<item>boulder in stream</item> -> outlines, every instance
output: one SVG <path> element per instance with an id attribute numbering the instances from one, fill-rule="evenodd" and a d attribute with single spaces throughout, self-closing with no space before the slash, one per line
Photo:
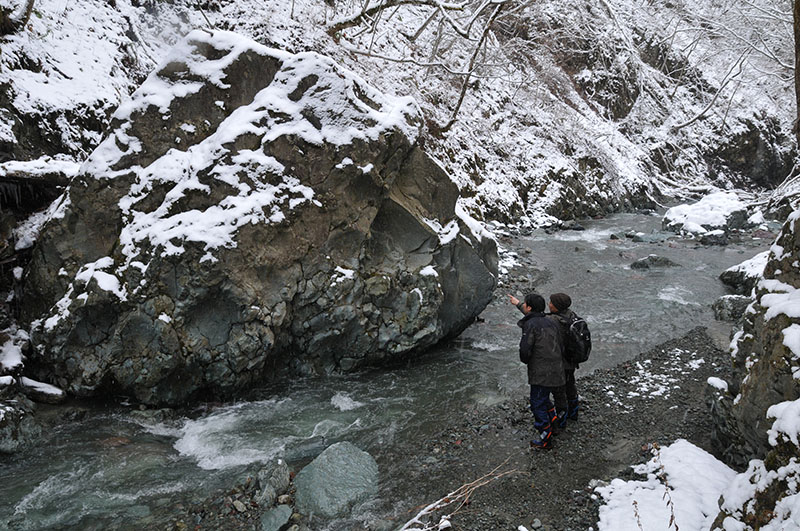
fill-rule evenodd
<path id="1" fill-rule="evenodd" d="M 299 472 L 295 478 L 296 494 L 295 506 L 302 514 L 320 516 L 330 518 L 345 514 L 354 504 L 365 501 L 378 492 L 378 467 L 374 458 L 351 443 L 347 442 L 340 442 L 329 447 L 308 465 Z"/>
<path id="2" fill-rule="evenodd" d="M 680 265 L 665 257 L 660 256 L 653 254 L 651 254 L 646 257 L 641 258 L 630 264 L 631 269 L 646 269 L 658 267 L 675 267 Z"/>
<path id="3" fill-rule="evenodd" d="M 17 382 L 10 376 L 1 376 L 0 381 L 0 453 L 14 453 L 34 444 L 36 440 L 42 433 L 42 428 L 34 418 L 35 405 L 17 391 Z"/>
<path id="4" fill-rule="evenodd" d="M 287 375 L 347 371 L 417 353 L 467 328 L 490 301 L 496 283 L 498 259 L 495 240 L 458 206 L 458 187 L 417 142 L 424 121 L 413 99 L 387 97 L 324 57 L 313 53 L 288 54 L 225 31 L 192 31 L 113 116 L 109 135 L 84 163 L 39 238 L 25 281 L 23 313 L 31 325 L 38 377 L 77 395 L 128 394 L 147 404 L 180 404 L 206 393 L 224 397 L 257 383 Z"/>

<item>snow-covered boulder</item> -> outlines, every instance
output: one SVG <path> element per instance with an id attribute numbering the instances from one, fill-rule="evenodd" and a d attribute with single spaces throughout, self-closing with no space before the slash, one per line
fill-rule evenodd
<path id="1" fill-rule="evenodd" d="M 719 502 L 720 511 L 710 529 L 745 529 L 780 530 L 797 529 L 800 522 L 800 449 L 797 444 L 800 433 L 800 399 L 772 405 L 768 411 L 767 416 L 772 425 L 768 432 L 771 449 L 764 459 L 752 459 L 744 472 L 737 475 L 722 492 Z"/>
<path id="2" fill-rule="evenodd" d="M 314 515 L 330 518 L 342 515 L 356 503 L 364 501 L 378 492 L 378 467 L 374 458 L 351 443 L 345 441 L 330 446 L 295 476 L 296 495 L 295 506 L 297 510 L 306 515 Z"/>
<path id="3" fill-rule="evenodd" d="M 720 280 L 731 288 L 738 294 L 749 295 L 752 291 L 757 281 L 762 277 L 770 252 L 766 250 L 756 255 L 752 258 L 729 268 L 719 275 Z"/>
<path id="4" fill-rule="evenodd" d="M 735 192 L 720 191 L 709 194 L 696 203 L 679 205 L 668 209 L 662 220 L 662 226 L 665 230 L 698 234 L 704 234 L 710 231 L 721 230 L 728 232 L 734 229 L 741 229 L 750 225 L 747 205 L 739 199 Z"/>
<path id="5" fill-rule="evenodd" d="M 78 395 L 129 394 L 146 403 L 180 404 L 203 392 L 224 395 L 288 371 L 304 374 L 347 370 L 420 351 L 466 328 L 488 303 L 496 283 L 497 257 L 495 241 L 456 204 L 459 189 L 416 143 L 423 121 L 413 99 L 387 97 L 317 53 L 288 54 L 227 32 L 194 31 L 186 37 L 112 118 L 110 134 L 81 167 L 62 203 L 43 229 L 25 280 L 24 315 L 32 324 L 32 341 L 42 378 Z"/>
<path id="6" fill-rule="evenodd" d="M 770 450 L 767 431 L 772 423 L 767 414 L 774 404 L 800 400 L 800 270 L 797 266 L 800 255 L 800 210 L 796 210 L 786 221 L 780 234 L 770 250 L 763 276 L 755 285 L 755 302 L 745 311 L 743 329 L 736 334 L 731 345 L 734 364 L 736 370 L 735 381 L 729 382 L 732 397 L 721 396 L 714 406 L 715 430 L 714 443 L 730 462 L 743 466 L 751 459 L 764 457 Z M 795 455 L 800 460 L 800 448 L 795 447 Z"/>
<path id="7" fill-rule="evenodd" d="M 743 316 L 746 309 L 752 302 L 752 298 L 742 295 L 726 295 L 717 299 L 712 305 L 716 320 L 737 321 Z"/>

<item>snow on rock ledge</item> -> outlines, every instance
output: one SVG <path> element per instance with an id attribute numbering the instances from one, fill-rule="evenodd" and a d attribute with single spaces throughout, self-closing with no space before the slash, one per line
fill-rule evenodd
<path id="1" fill-rule="evenodd" d="M 267 48 L 231 33 L 196 31 L 188 35 L 113 117 L 110 134 L 86 161 L 40 236 L 26 281 L 24 316 L 32 322 L 32 338 L 42 377 L 75 394 L 128 393 L 147 403 L 180 404 L 206 390 L 221 396 L 287 372 L 306 374 L 345 370 L 416 352 L 465 329 L 488 303 L 496 283 L 497 247 L 456 205 L 458 187 L 415 143 L 422 121 L 413 99 L 386 97 L 324 57 L 311 53 L 293 55 Z"/>

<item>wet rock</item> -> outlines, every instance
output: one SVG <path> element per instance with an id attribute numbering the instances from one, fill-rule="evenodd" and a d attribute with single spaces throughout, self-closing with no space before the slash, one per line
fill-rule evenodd
<path id="1" fill-rule="evenodd" d="M 562 230 L 585 231 L 586 229 L 581 224 L 574 220 L 568 220 L 563 223 L 561 227 Z"/>
<path id="2" fill-rule="evenodd" d="M 82 166 L 34 249 L 25 284 L 23 318 L 31 323 L 37 379 L 52 382 L 73 395 L 126 394 L 148 405 L 179 405 L 204 393 L 227 397 L 258 383 L 296 373 L 325 374 L 383 363 L 427 349 L 444 338 L 453 337 L 471 324 L 490 300 L 497 280 L 496 242 L 457 206 L 458 187 L 417 143 L 424 121 L 412 100 L 386 97 L 321 55 L 288 55 L 230 33 L 195 31 L 174 49 L 172 62 L 155 72 L 112 119 L 109 135 Z M 163 105 L 151 102 L 154 91 L 164 95 Z"/>
<path id="3" fill-rule="evenodd" d="M 253 499 L 262 507 L 270 507 L 275 504 L 276 500 L 286 492 L 289 486 L 290 480 L 290 473 L 287 464 L 281 459 L 262 468 L 257 474 L 257 480 L 259 491 Z"/>
<path id="4" fill-rule="evenodd" d="M 54 386 L 42 382 L 38 382 L 25 377 L 20 377 L 21 388 L 27 397 L 36 402 L 51 404 L 58 404 L 63 403 L 66 399 L 66 393 L 62 390 Z"/>
<path id="5" fill-rule="evenodd" d="M 669 238 L 674 236 L 674 234 L 666 234 L 662 232 L 653 232 L 649 234 L 639 233 L 635 233 L 631 238 L 633 242 L 642 243 L 660 243 L 665 241 Z"/>
<path id="6" fill-rule="evenodd" d="M 164 423 L 176 419 L 178 415 L 175 410 L 167 408 L 162 408 L 158 409 L 138 409 L 132 410 L 127 414 L 131 417 L 140 421 L 148 423 Z"/>
<path id="7" fill-rule="evenodd" d="M 751 297 L 740 295 L 726 295 L 716 300 L 712 305 L 716 320 L 730 321 L 738 321 L 743 315 L 747 307 L 753 300 Z"/>
<path id="8" fill-rule="evenodd" d="M 652 267 L 675 267 L 680 265 L 665 257 L 663 257 L 653 254 L 651 254 L 646 257 L 637 260 L 629 266 L 633 269 L 648 269 Z"/>
<path id="9" fill-rule="evenodd" d="M 777 234 L 773 232 L 767 230 L 757 229 L 750 234 L 753 239 L 764 239 L 772 241 L 777 237 Z"/>
<path id="10" fill-rule="evenodd" d="M 289 520 L 292 515 L 292 509 L 286 505 L 278 505 L 278 506 L 268 511 L 261 517 L 260 524 L 261 531 L 278 531 L 289 522 Z"/>
<path id="11" fill-rule="evenodd" d="M 378 481 L 378 468 L 374 458 L 351 443 L 342 441 L 329 447 L 313 461 L 299 472 L 295 478 L 296 493 L 295 504 L 297 510 L 306 515 L 315 515 L 330 518 L 345 514 L 353 504 L 366 500 L 377 493 Z"/>
<path id="12" fill-rule="evenodd" d="M 239 500 L 234 500 L 233 503 L 234 508 L 239 512 L 242 513 L 247 511 L 247 508 L 244 503 Z"/>
<path id="13" fill-rule="evenodd" d="M 728 245 L 729 241 L 728 235 L 722 230 L 713 230 L 715 231 L 710 231 L 702 235 L 700 239 L 700 243 L 704 245 L 716 245 L 723 246 Z"/>
<path id="14" fill-rule="evenodd" d="M 290 495 L 284 494 L 277 497 L 277 503 L 281 505 L 286 505 L 291 504 L 292 499 Z"/>
<path id="15" fill-rule="evenodd" d="M 21 395 L 17 394 L 12 390 L 0 390 L 0 453 L 14 453 L 34 444 L 42 432 L 42 428 L 35 419 L 34 414 L 35 408 L 34 404 Z"/>

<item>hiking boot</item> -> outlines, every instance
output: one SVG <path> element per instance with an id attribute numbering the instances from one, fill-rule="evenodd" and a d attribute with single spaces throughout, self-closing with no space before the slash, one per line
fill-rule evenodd
<path id="1" fill-rule="evenodd" d="M 579 400 L 569 400 L 568 406 L 567 417 L 571 420 L 578 420 L 578 412 L 580 408 Z"/>
<path id="2" fill-rule="evenodd" d="M 552 449 L 552 430 L 550 426 L 547 426 L 539 435 L 539 437 L 534 439 L 530 441 L 531 448 L 538 450 Z"/>

